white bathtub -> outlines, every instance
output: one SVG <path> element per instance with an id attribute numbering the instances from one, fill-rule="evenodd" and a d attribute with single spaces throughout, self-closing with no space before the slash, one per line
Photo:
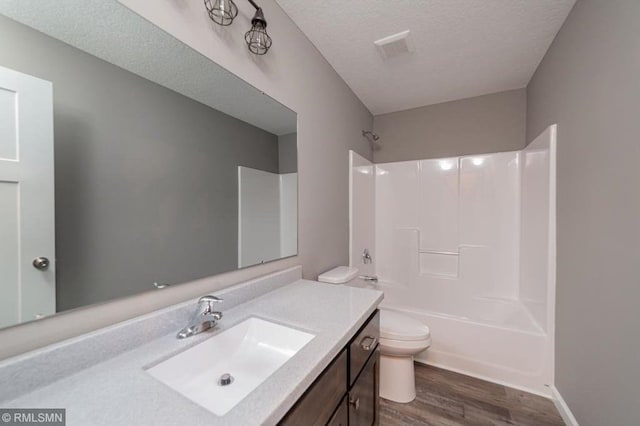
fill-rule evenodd
<path id="1" fill-rule="evenodd" d="M 392 284 L 381 282 L 374 287 L 385 292 L 385 298 L 379 308 L 400 312 L 421 321 L 430 328 L 432 337 L 432 347 L 416 357 L 416 361 L 452 370 L 494 382 L 546 396 L 550 396 L 553 373 L 552 341 L 537 323 L 526 308 L 521 302 L 487 299 L 476 299 L 472 306 L 465 306 L 465 316 L 452 315 L 419 309 L 411 306 L 409 302 L 402 300 L 402 292 L 397 292 L 398 288 Z"/>

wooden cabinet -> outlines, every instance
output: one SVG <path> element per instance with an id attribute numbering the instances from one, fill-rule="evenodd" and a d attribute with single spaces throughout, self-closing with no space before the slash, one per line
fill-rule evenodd
<path id="1" fill-rule="evenodd" d="M 348 394 L 349 400 L 349 425 L 365 426 L 378 425 L 379 401 L 379 351 L 377 348 L 364 367 L 355 381 Z"/>
<path id="2" fill-rule="evenodd" d="M 349 352 L 349 372 L 350 376 L 349 381 L 350 386 L 353 385 L 357 377 L 360 373 L 368 360 L 377 347 L 380 334 L 380 316 L 378 310 L 371 318 L 367 321 L 351 341 L 348 346 Z"/>
<path id="3" fill-rule="evenodd" d="M 349 408 L 348 397 L 346 394 L 336 410 L 333 416 L 327 424 L 329 426 L 345 426 L 349 425 Z"/>
<path id="4" fill-rule="evenodd" d="M 377 310 L 365 323 L 340 353 L 316 380 L 281 421 L 280 425 L 318 425 L 345 426 L 349 425 L 368 426 L 378 424 L 379 408 L 379 351 L 378 347 L 380 314 Z"/>
<path id="5" fill-rule="evenodd" d="M 344 349 L 322 373 L 280 423 L 282 425 L 289 425 L 296 426 L 303 425 L 324 426 L 331 418 L 337 406 L 344 397 L 347 390 L 347 365 L 348 352 Z"/>

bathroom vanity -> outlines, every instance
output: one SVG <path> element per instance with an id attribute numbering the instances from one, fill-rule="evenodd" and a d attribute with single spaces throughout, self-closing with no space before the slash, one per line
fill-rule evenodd
<path id="1" fill-rule="evenodd" d="M 378 424 L 379 412 L 379 354 L 378 343 L 380 332 L 380 314 L 377 310 L 369 319 L 284 418 L 280 425 L 326 425 L 337 426 Z"/>
<path id="2" fill-rule="evenodd" d="M 176 339 L 176 333 L 189 322 L 198 299 L 186 302 L 0 362 L 0 408 L 66 408 L 66 425 L 129 425 L 134 418 L 136 424 L 170 425 L 181 424 L 235 425 L 276 424 L 374 424 L 377 420 L 378 353 L 377 338 L 379 331 L 377 308 L 383 297 L 380 291 L 319 283 L 301 279 L 301 267 L 295 267 L 215 292 L 224 302 L 218 305 L 224 316 L 214 329 L 183 339 Z M 208 347 L 225 333 L 257 319 L 314 336 L 280 367 L 258 384 L 223 415 L 218 415 L 193 399 L 186 397 L 152 375 L 151 369 L 201 347 Z M 225 359 L 212 357 L 211 365 L 201 369 L 203 378 Z"/>

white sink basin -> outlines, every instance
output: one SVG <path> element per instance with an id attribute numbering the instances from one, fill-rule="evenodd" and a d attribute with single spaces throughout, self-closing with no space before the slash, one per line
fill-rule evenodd
<path id="1" fill-rule="evenodd" d="M 149 374 L 191 400 L 217 415 L 223 416 L 309 342 L 313 339 L 314 335 L 257 318 L 250 318 L 229 329 L 147 370 Z M 220 384 L 220 376 L 227 373 L 233 377 L 231 384 L 224 386 Z"/>

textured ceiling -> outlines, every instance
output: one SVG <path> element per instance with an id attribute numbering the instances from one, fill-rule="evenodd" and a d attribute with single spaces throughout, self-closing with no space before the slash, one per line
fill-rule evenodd
<path id="1" fill-rule="evenodd" d="M 295 113 L 194 50 L 190 48 L 114 0 L 0 0 L 0 13 L 75 47 L 211 107 L 269 132 L 279 135 L 296 132 L 297 118 Z"/>
<path id="2" fill-rule="evenodd" d="M 372 113 L 379 114 L 523 87 L 527 84 L 576 0 L 327 0 L 319 1 L 297 0 L 276 0 L 320 51 Z M 384 60 L 372 42 L 405 30 L 410 30 L 415 52 Z"/>

